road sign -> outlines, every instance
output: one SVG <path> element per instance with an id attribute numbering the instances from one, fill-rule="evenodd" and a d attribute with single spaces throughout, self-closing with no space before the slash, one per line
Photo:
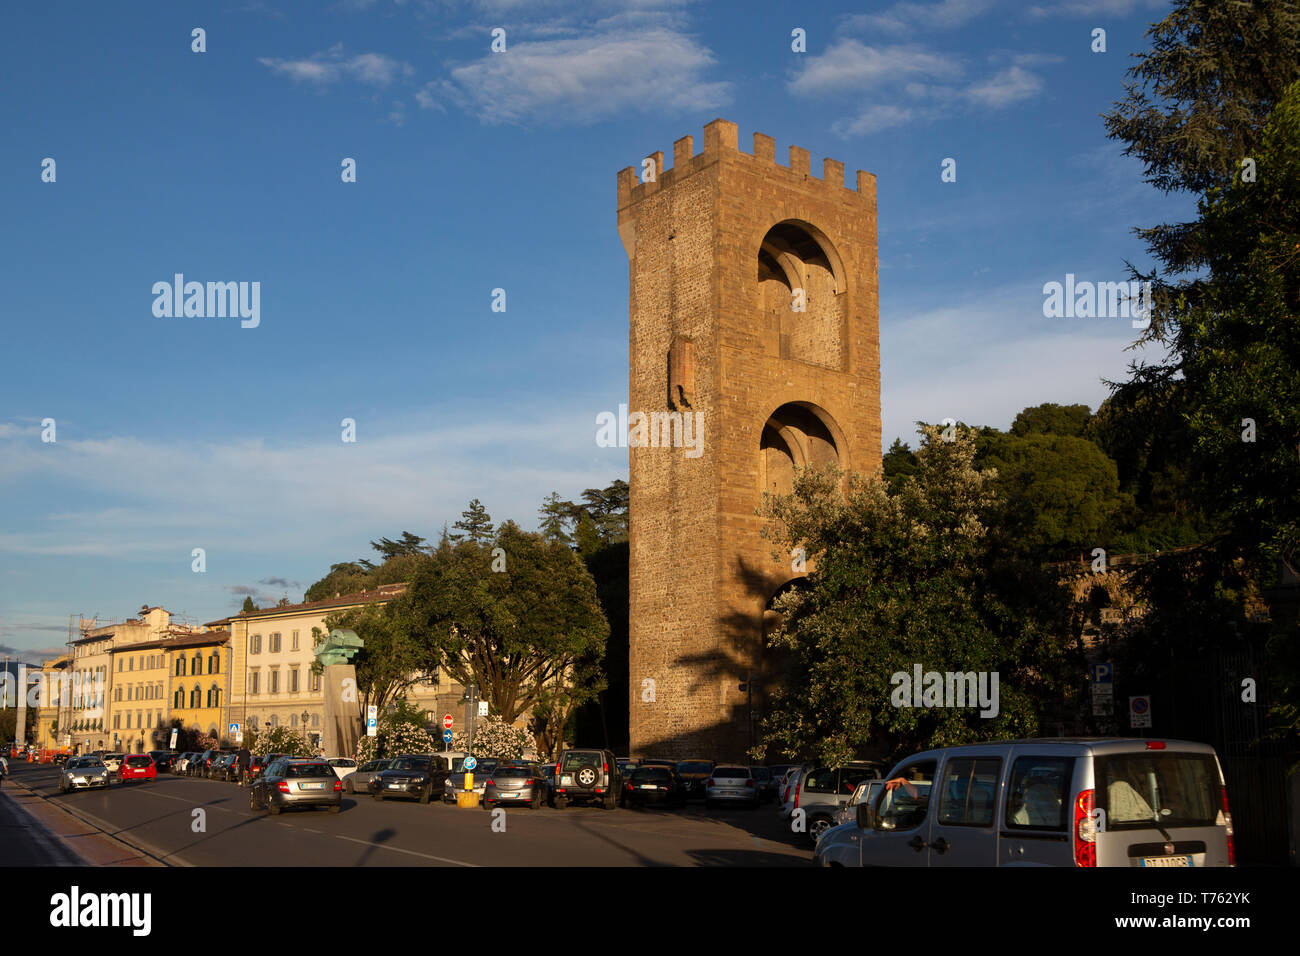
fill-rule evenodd
<path id="1" fill-rule="evenodd" d="M 377 705 L 369 705 L 367 708 L 367 719 L 366 724 L 367 732 L 367 736 L 373 737 L 377 736 L 377 722 L 378 710 Z"/>
<path id="2" fill-rule="evenodd" d="M 1091 669 L 1093 685 L 1113 685 L 1113 668 L 1111 662 L 1099 662 L 1092 665 Z"/>
<path id="3" fill-rule="evenodd" d="M 472 756 L 467 756 L 463 763 L 463 769 L 466 771 L 473 771 L 477 765 L 476 759 Z"/>
<path id="4" fill-rule="evenodd" d="M 1152 727 L 1152 720 L 1150 698 L 1146 696 L 1134 696 L 1129 698 L 1130 702 L 1129 708 L 1130 728 Z"/>
<path id="5" fill-rule="evenodd" d="M 489 702 L 481 700 L 478 703 L 478 717 L 487 717 L 489 712 Z"/>
<path id="6" fill-rule="evenodd" d="M 453 731 L 449 729 L 444 731 L 442 738 L 446 744 L 450 745 L 453 740 Z"/>
<path id="7" fill-rule="evenodd" d="M 171 732 L 169 747 L 170 750 L 175 750 L 178 740 L 178 728 L 173 728 Z"/>
<path id="8" fill-rule="evenodd" d="M 448 730 L 452 729 L 454 722 L 453 715 L 449 714 L 445 714 L 442 719 L 444 728 Z"/>
<path id="9" fill-rule="evenodd" d="M 241 735 L 241 724 L 233 722 L 229 724 L 229 734 L 233 736 Z"/>

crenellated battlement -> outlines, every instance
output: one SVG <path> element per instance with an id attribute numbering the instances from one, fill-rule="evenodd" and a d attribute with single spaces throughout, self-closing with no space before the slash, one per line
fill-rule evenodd
<path id="1" fill-rule="evenodd" d="M 688 134 L 673 143 L 672 168 L 664 169 L 664 154 L 662 149 L 646 156 L 654 175 L 653 180 L 642 181 L 642 167 L 627 166 L 617 173 L 618 208 L 622 209 L 714 163 L 731 159 L 756 164 L 765 164 L 794 181 L 824 183 L 826 187 L 857 193 L 874 207 L 876 199 L 876 176 L 859 169 L 856 174 L 856 190 L 845 186 L 844 163 L 825 157 L 820 178 L 810 173 L 810 152 L 798 146 L 789 146 L 787 166 L 776 162 L 774 137 L 758 132 L 753 133 L 752 153 L 741 152 L 738 145 L 738 129 L 737 124 L 718 118 L 704 126 L 704 150 L 694 153 L 694 138 Z"/>

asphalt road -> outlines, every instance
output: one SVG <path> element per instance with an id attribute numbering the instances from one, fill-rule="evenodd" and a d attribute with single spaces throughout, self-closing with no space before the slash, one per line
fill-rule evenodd
<path id="1" fill-rule="evenodd" d="M 230 783 L 163 775 L 155 782 L 114 784 L 107 791 L 58 792 L 58 770 L 52 766 L 10 763 L 16 780 L 118 838 L 173 866 L 808 866 L 812 854 L 804 836 L 790 833 L 771 804 L 756 810 L 705 810 L 695 803 L 686 811 L 624 810 L 606 811 L 593 807 L 506 809 L 504 833 L 492 830 L 493 815 L 484 809 L 462 809 L 449 805 L 345 796 L 340 814 L 317 810 L 286 812 L 275 817 L 249 809 L 247 790 Z"/>

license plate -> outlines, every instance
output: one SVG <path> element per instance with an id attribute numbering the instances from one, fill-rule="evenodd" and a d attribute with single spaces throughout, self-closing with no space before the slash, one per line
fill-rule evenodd
<path id="1" fill-rule="evenodd" d="M 390 783 L 386 785 L 388 789 L 401 789 L 403 785 L 395 783 Z"/>
<path id="2" fill-rule="evenodd" d="M 308 783 L 300 785 L 303 790 L 319 790 L 324 788 L 324 783 Z"/>
<path id="3" fill-rule="evenodd" d="M 659 789 L 657 785 L 640 785 L 640 789 L 645 790 L 655 790 Z"/>
<path id="4" fill-rule="evenodd" d="M 571 776 L 567 775 L 563 775 L 561 778 L 561 786 L 571 786 L 573 782 Z"/>
<path id="5" fill-rule="evenodd" d="M 1141 858 L 1140 865 L 1144 867 L 1192 867 L 1192 862 L 1190 856 L 1182 855 L 1184 856 L 1169 856 L 1149 858 Z"/>

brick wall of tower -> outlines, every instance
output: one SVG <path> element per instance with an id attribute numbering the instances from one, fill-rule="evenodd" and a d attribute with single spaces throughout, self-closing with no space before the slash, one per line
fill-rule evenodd
<path id="1" fill-rule="evenodd" d="M 631 167 L 619 173 L 619 228 L 630 260 L 630 409 L 650 412 L 668 409 L 667 352 L 675 334 L 695 340 L 695 411 L 704 413 L 704 454 L 691 460 L 682 449 L 630 448 L 630 727 L 633 753 L 740 759 L 747 743 L 745 694 L 737 688 L 746 673 L 761 673 L 761 614 L 773 592 L 792 577 L 788 560 L 775 561 L 760 536 L 760 435 L 770 415 L 786 403 L 812 403 L 831 419 L 842 465 L 861 472 L 878 470 L 881 458 L 875 179 L 859 172 L 856 190 L 843 187 L 843 165 L 827 159 L 822 179 L 809 175 L 807 151 L 791 147 L 789 167 L 776 164 L 772 139 L 756 133 L 753 155 L 739 151 L 735 124 L 717 120 L 705 127 L 705 150 L 696 156 L 690 136 L 675 143 L 673 168 L 664 170 L 661 153 L 651 154 L 656 179 L 642 184 Z M 838 327 L 809 330 L 805 347 L 830 358 L 817 364 L 782 356 L 758 286 L 758 253 L 769 229 L 788 219 L 807 224 L 835 250 L 842 289 L 834 293 Z M 831 292 L 809 280 L 810 290 L 824 302 Z M 654 701 L 647 700 L 645 679 L 654 680 Z"/>

